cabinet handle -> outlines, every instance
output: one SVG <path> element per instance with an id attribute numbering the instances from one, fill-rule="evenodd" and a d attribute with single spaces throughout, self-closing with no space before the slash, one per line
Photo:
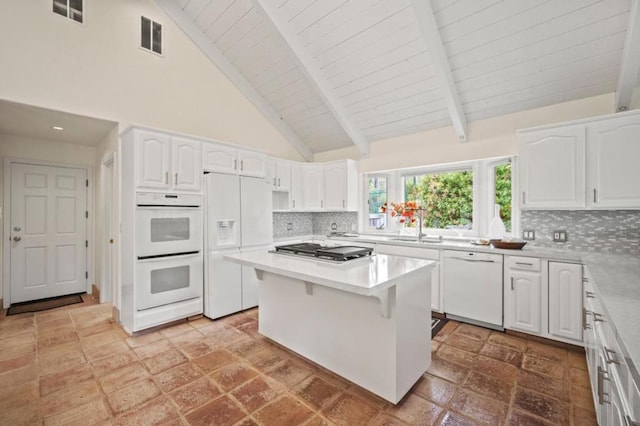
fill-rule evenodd
<path id="1" fill-rule="evenodd" d="M 625 415 L 625 426 L 640 426 L 640 422 L 633 421 L 629 415 Z"/>
<path id="2" fill-rule="evenodd" d="M 585 330 L 589 328 L 587 322 L 587 312 L 586 308 L 583 307 L 582 312 L 582 316 L 583 330 Z"/>
<path id="3" fill-rule="evenodd" d="M 511 289 L 513 292 L 514 288 L 514 278 L 512 277 L 510 277 L 510 283 Z"/>
<path id="4" fill-rule="evenodd" d="M 295 200 L 292 200 L 292 207 L 295 208 Z"/>
<path id="5" fill-rule="evenodd" d="M 277 185 L 279 188 L 281 186 L 280 179 L 279 177 L 277 180 L 278 184 Z"/>
<path id="6" fill-rule="evenodd" d="M 342 208 L 345 208 L 345 200 L 342 200 Z"/>
<path id="7" fill-rule="evenodd" d="M 609 364 L 614 364 L 619 365 L 620 363 L 617 359 L 617 352 L 604 346 L 604 353 L 605 361 Z"/>
<path id="8" fill-rule="evenodd" d="M 234 159 L 234 168 L 233 166 L 234 170 L 237 170 L 237 160 Z"/>
<path id="9" fill-rule="evenodd" d="M 582 280 L 582 282 L 589 282 L 589 279 L 587 277 L 583 277 Z"/>
<path id="10" fill-rule="evenodd" d="M 241 160 L 240 163 L 240 170 L 243 171 L 243 160 Z"/>
<path id="11" fill-rule="evenodd" d="M 169 172 L 165 172 L 165 184 L 168 184 L 169 182 Z"/>
<path id="12" fill-rule="evenodd" d="M 533 266 L 533 264 L 532 263 L 522 262 L 515 262 L 516 265 L 522 265 L 529 266 Z"/>
<path id="13" fill-rule="evenodd" d="M 174 181 L 174 185 L 177 185 L 178 183 L 178 173 L 175 173 Z"/>
<path id="14" fill-rule="evenodd" d="M 277 187 L 276 183 L 276 179 L 274 176 L 273 181 L 273 186 L 276 187 Z"/>
<path id="15" fill-rule="evenodd" d="M 595 293 L 589 291 L 585 291 L 586 298 L 596 298 Z"/>
<path id="16" fill-rule="evenodd" d="M 526 192 L 523 191 L 522 196 L 522 204 L 525 205 L 526 203 Z"/>
<path id="17" fill-rule="evenodd" d="M 593 202 L 596 203 L 597 201 L 597 192 L 595 187 L 593 190 Z"/>
<path id="18" fill-rule="evenodd" d="M 605 393 L 603 388 L 604 386 L 604 380 L 610 380 L 606 377 L 607 373 L 602 367 L 598 366 L 597 379 L 597 387 L 598 401 L 601 405 L 605 403 L 610 404 L 610 400 L 605 400 L 605 396 L 610 396 Z"/>
<path id="19" fill-rule="evenodd" d="M 604 318 L 603 319 L 603 315 L 595 312 L 592 312 L 592 314 L 594 318 L 594 322 L 606 322 Z"/>

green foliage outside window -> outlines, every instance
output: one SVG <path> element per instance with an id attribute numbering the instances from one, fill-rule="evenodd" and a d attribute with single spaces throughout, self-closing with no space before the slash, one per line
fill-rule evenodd
<path id="1" fill-rule="evenodd" d="M 495 203 L 500 205 L 500 211 L 501 217 L 505 225 L 507 233 L 511 231 L 511 213 L 512 209 L 511 176 L 511 163 L 506 163 L 495 167 L 495 194 L 496 196 Z"/>
<path id="2" fill-rule="evenodd" d="M 405 201 L 418 201 L 425 210 L 423 228 L 456 228 L 471 229 L 473 213 L 473 175 L 471 171 L 452 172 L 405 177 Z"/>

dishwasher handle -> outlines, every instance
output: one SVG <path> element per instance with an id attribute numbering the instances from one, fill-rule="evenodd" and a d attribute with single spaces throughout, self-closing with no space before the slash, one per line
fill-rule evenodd
<path id="1" fill-rule="evenodd" d="M 472 262 L 476 263 L 480 262 L 485 263 L 496 263 L 496 261 L 495 260 L 483 259 L 464 258 L 463 258 L 454 258 L 452 259 L 460 260 L 468 262 Z"/>

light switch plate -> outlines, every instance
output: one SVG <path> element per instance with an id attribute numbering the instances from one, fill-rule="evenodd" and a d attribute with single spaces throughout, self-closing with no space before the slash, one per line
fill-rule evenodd
<path id="1" fill-rule="evenodd" d="M 553 233 L 553 241 L 556 242 L 567 242 L 567 231 L 565 230 L 554 230 Z"/>
<path id="2" fill-rule="evenodd" d="M 523 240 L 535 240 L 535 231 L 533 230 L 523 230 Z"/>

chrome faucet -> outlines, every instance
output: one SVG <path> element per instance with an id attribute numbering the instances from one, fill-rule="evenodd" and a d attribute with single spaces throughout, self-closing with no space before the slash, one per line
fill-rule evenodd
<path id="1" fill-rule="evenodd" d="M 417 241 L 422 243 L 422 237 L 426 236 L 427 235 L 422 233 L 423 222 L 425 209 L 421 208 L 417 209 L 416 208 L 417 211 L 419 229 L 418 227 Z"/>

